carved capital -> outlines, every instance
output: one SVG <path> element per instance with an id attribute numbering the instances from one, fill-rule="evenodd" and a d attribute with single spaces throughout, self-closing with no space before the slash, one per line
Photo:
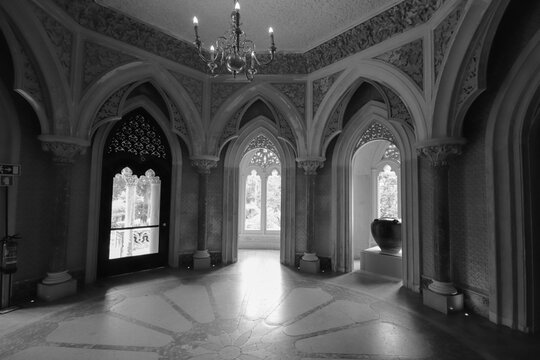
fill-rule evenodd
<path id="1" fill-rule="evenodd" d="M 80 139 L 57 136 L 42 135 L 39 138 L 42 144 L 42 148 L 44 151 L 51 152 L 53 156 L 53 162 L 63 164 L 73 164 L 78 154 L 84 154 L 89 146 L 88 142 Z"/>
<path id="2" fill-rule="evenodd" d="M 192 166 L 196 168 L 197 172 L 200 174 L 210 174 L 212 168 L 213 168 L 217 167 L 218 161 L 218 159 L 210 158 L 192 158 L 191 161 Z"/>
<path id="3" fill-rule="evenodd" d="M 306 176 L 307 175 L 316 175 L 317 173 L 317 169 L 322 168 L 324 165 L 324 160 L 326 159 L 320 158 L 315 158 L 313 159 L 297 159 L 298 165 L 298 167 L 303 169 Z"/>
<path id="4" fill-rule="evenodd" d="M 432 166 L 446 166 L 449 164 L 447 162 L 449 158 L 460 155 L 462 151 L 462 144 L 441 144 L 437 145 L 424 146 L 417 149 L 418 155 L 427 158 L 430 162 Z"/>

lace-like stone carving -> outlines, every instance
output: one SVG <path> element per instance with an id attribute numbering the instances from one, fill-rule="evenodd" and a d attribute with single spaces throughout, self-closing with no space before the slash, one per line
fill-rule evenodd
<path id="1" fill-rule="evenodd" d="M 185 88 L 194 104 L 199 114 L 202 114 L 203 102 L 203 82 L 188 76 L 173 72 L 172 74 L 179 83 Z"/>
<path id="2" fill-rule="evenodd" d="M 64 71 L 64 74 L 67 81 L 69 83 L 71 79 L 71 70 L 73 42 L 73 35 L 67 28 L 50 16 L 43 10 L 34 4 L 33 7 L 34 12 L 39 20 L 42 24 L 49 39 L 55 50 L 58 59 Z"/>
<path id="3" fill-rule="evenodd" d="M 437 167 L 442 166 L 447 166 L 449 158 L 460 155 L 462 151 L 462 144 L 442 144 L 440 145 L 435 145 L 422 147 L 417 149 L 418 155 L 427 158 L 430 162 L 431 166 Z"/>
<path id="4" fill-rule="evenodd" d="M 398 95 L 394 91 L 387 87 L 382 86 L 382 89 L 386 96 L 388 102 L 387 102 L 389 117 L 397 120 L 401 120 L 414 129 L 413 121 L 408 109 L 404 103 Z"/>
<path id="5" fill-rule="evenodd" d="M 238 124 L 243 113 L 244 113 L 246 104 L 244 107 L 240 108 L 235 114 L 234 116 L 230 118 L 225 127 L 222 133 L 220 140 L 220 148 L 224 143 L 237 134 L 238 130 Z"/>
<path id="6" fill-rule="evenodd" d="M 421 38 L 412 42 L 378 56 L 376 58 L 394 66 L 410 77 L 417 86 L 422 90 L 424 89 L 424 79 L 423 46 L 423 42 Z"/>
<path id="7" fill-rule="evenodd" d="M 198 173 L 207 175 L 211 173 L 211 169 L 217 167 L 218 162 L 217 160 L 209 159 L 204 159 L 200 158 L 202 159 L 191 159 L 191 163 L 193 167 L 195 167 Z"/>
<path id="8" fill-rule="evenodd" d="M 326 144 L 330 138 L 332 138 L 337 132 L 341 131 L 342 127 L 343 116 L 345 112 L 348 103 L 349 97 L 345 96 L 340 102 L 332 114 L 330 119 L 327 123 L 323 135 L 323 144 Z"/>
<path id="9" fill-rule="evenodd" d="M 105 102 L 101 107 L 96 117 L 96 122 L 110 118 L 119 117 L 119 110 L 120 103 L 128 89 L 130 88 L 131 84 L 128 84 L 117 91 L 110 97 Z"/>
<path id="10" fill-rule="evenodd" d="M 324 160 L 320 159 L 304 159 L 298 161 L 298 167 L 303 169 L 306 176 L 307 175 L 317 175 L 317 170 L 324 167 Z"/>
<path id="11" fill-rule="evenodd" d="M 142 114 L 135 114 L 127 119 L 123 120 L 113 133 L 106 152 L 108 154 L 126 152 L 140 157 L 151 156 L 164 159 L 168 158 L 166 146 L 166 140 L 162 138 L 162 133 L 155 125 L 150 123 Z"/>
<path id="12" fill-rule="evenodd" d="M 176 132 L 187 142 L 188 142 L 190 138 L 189 135 L 189 131 L 182 115 L 175 104 L 172 102 L 170 102 L 171 110 L 173 118 L 173 127 Z"/>
<path id="13" fill-rule="evenodd" d="M 275 152 L 265 148 L 259 148 L 253 155 L 250 161 L 249 166 L 257 166 L 263 168 L 267 168 L 274 165 L 279 165 L 281 164 L 279 159 Z"/>
<path id="14" fill-rule="evenodd" d="M 32 97 L 34 101 L 44 106 L 44 97 L 41 84 L 37 75 L 36 71 L 32 62 L 25 51 L 23 47 L 19 45 L 18 50 L 23 60 L 23 64 L 24 72 L 22 88 L 26 93 Z"/>
<path id="15" fill-rule="evenodd" d="M 277 112 L 279 132 L 279 136 L 289 142 L 293 147 L 296 152 L 296 147 L 297 145 L 295 136 L 288 122 L 280 112 Z"/>
<path id="16" fill-rule="evenodd" d="M 254 149 L 263 148 L 261 149 L 266 149 L 276 154 L 278 154 L 277 148 L 276 147 L 273 142 L 269 139 L 263 134 L 260 134 L 250 141 L 243 153 L 244 156 L 247 152 L 248 152 Z"/>
<path id="17" fill-rule="evenodd" d="M 77 155 L 82 154 L 86 152 L 87 147 L 79 144 L 69 143 L 58 141 L 42 141 L 42 148 L 44 151 L 51 152 L 53 156 L 53 160 L 55 163 L 66 164 L 73 164 L 75 160 Z"/>
<path id="18" fill-rule="evenodd" d="M 478 88 L 479 61 L 480 60 L 482 45 L 483 42 L 479 41 L 477 44 L 472 56 L 470 57 L 465 74 L 466 74 L 458 99 L 457 104 L 460 109 L 466 101 Z"/>
<path id="19" fill-rule="evenodd" d="M 437 81 L 441 67 L 448 50 L 451 41 L 456 31 L 466 3 L 463 0 L 434 30 L 433 34 L 434 36 L 434 62 L 435 82 Z"/>
<path id="20" fill-rule="evenodd" d="M 281 84 L 272 84 L 272 86 L 278 89 L 282 93 L 286 95 L 289 100 L 293 103 L 295 107 L 302 116 L 302 118 L 305 118 L 305 105 L 306 83 L 283 83 Z"/>
<path id="21" fill-rule="evenodd" d="M 367 143 L 376 140 L 386 140 L 395 145 L 395 138 L 387 127 L 377 122 L 373 122 L 366 130 L 362 135 L 360 139 L 355 148 L 355 151 Z"/>
<path id="22" fill-rule="evenodd" d="M 332 86 L 336 80 L 341 74 L 344 71 L 341 71 L 314 81 L 313 82 L 313 114 L 317 114 L 316 113 L 321 103 L 325 96 Z"/>
<path id="23" fill-rule="evenodd" d="M 245 83 L 213 83 L 211 86 L 211 113 L 213 118 L 219 108 L 230 96 L 236 92 L 241 88 L 245 86 Z"/>
<path id="24" fill-rule="evenodd" d="M 131 62 L 137 60 L 136 58 L 92 42 L 86 41 L 84 47 L 83 79 L 83 89 L 85 89 L 100 77 L 106 73 L 117 67 Z"/>
<path id="25" fill-rule="evenodd" d="M 400 153 L 395 144 L 391 143 L 392 144 L 389 144 L 384 153 L 381 160 L 393 160 L 399 163 L 400 163 Z"/>

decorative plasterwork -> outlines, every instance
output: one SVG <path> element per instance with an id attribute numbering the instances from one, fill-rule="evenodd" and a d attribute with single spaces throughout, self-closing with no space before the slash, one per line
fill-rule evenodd
<path id="1" fill-rule="evenodd" d="M 238 125 L 240 118 L 243 114 L 245 110 L 245 106 L 241 108 L 235 113 L 233 117 L 230 118 L 225 127 L 222 133 L 220 140 L 220 148 L 227 141 L 236 135 L 238 130 Z"/>
<path id="2" fill-rule="evenodd" d="M 20 84 L 21 90 L 24 90 L 27 94 L 31 96 L 34 101 L 43 107 L 44 105 L 44 97 L 42 87 L 36 71 L 30 59 L 22 46 L 19 46 L 19 51 L 20 55 L 23 60 L 23 64 L 24 74 L 22 80 L 22 84 Z"/>
<path id="3" fill-rule="evenodd" d="M 232 94 L 236 92 L 241 88 L 245 86 L 245 83 L 213 83 L 211 86 L 211 113 L 212 117 L 215 115 L 218 109 Z"/>
<path id="4" fill-rule="evenodd" d="M 305 175 L 317 175 L 317 170 L 324 167 L 324 160 L 322 159 L 299 159 L 298 161 L 297 159 L 298 165 L 298 167 L 303 169 Z"/>
<path id="5" fill-rule="evenodd" d="M 154 28 L 144 24 L 113 10 L 101 6 L 90 0 L 53 0 L 57 5 L 65 11 L 77 22 L 82 26 L 94 31 L 163 57 L 177 62 L 203 72 L 206 70 L 205 65 L 198 56 L 195 47 L 191 44 L 174 38 Z"/>
<path id="6" fill-rule="evenodd" d="M 393 160 L 398 163 L 400 163 L 401 159 L 400 153 L 397 147 L 394 143 L 390 143 L 392 144 L 389 144 L 385 151 L 384 155 L 383 155 L 381 160 Z"/>
<path id="7" fill-rule="evenodd" d="M 297 146 L 296 139 L 291 127 L 290 126 L 289 122 L 286 120 L 281 112 L 277 112 L 279 133 L 279 137 L 283 138 L 284 139 L 291 144 L 293 148 L 296 152 Z"/>
<path id="8" fill-rule="evenodd" d="M 41 140 L 42 149 L 47 152 L 51 152 L 53 156 L 53 162 L 63 164 L 73 164 L 76 158 L 80 154 L 84 154 L 88 146 L 83 144 L 76 143 L 70 142 L 63 142 L 59 140 L 52 140 L 46 139 L 43 137 L 39 139 Z"/>
<path id="9" fill-rule="evenodd" d="M 431 165 L 435 167 L 444 166 L 448 165 L 447 161 L 450 158 L 461 154 L 462 150 L 462 144 L 442 144 L 438 145 L 434 145 L 422 147 L 417 149 L 418 155 L 424 157 L 429 160 Z"/>
<path id="10" fill-rule="evenodd" d="M 64 74 L 68 83 L 70 82 L 73 41 L 73 36 L 71 32 L 59 22 L 57 21 L 40 8 L 34 5 L 33 8 L 36 15 L 46 32 L 49 39 L 55 50 L 58 60 L 64 71 Z"/>
<path id="11" fill-rule="evenodd" d="M 373 122 L 366 130 L 362 135 L 359 141 L 355 147 L 355 151 L 367 143 L 376 140 L 386 140 L 395 145 L 395 139 L 393 135 L 387 127 L 377 122 Z"/>
<path id="12" fill-rule="evenodd" d="M 119 108 L 121 102 L 126 92 L 130 88 L 131 84 L 128 84 L 118 90 L 105 101 L 98 112 L 96 118 L 96 123 L 110 118 L 118 117 L 120 109 Z"/>
<path id="13" fill-rule="evenodd" d="M 174 77 L 186 91 L 189 95 L 195 106 L 198 112 L 202 115 L 203 103 L 203 82 L 188 76 L 179 73 L 171 72 Z"/>
<path id="14" fill-rule="evenodd" d="M 426 23 L 432 16 L 447 0 L 406 0 L 391 8 L 348 30 L 315 48 L 305 53 L 307 60 L 307 70 L 310 72 L 320 69 L 346 57 L 361 51 L 422 24 Z"/>
<path id="15" fill-rule="evenodd" d="M 174 103 L 170 101 L 171 110 L 173 119 L 173 129 L 183 138 L 184 142 L 185 140 L 188 144 L 190 139 L 189 132 L 189 131 L 182 115 L 175 104 Z"/>
<path id="16" fill-rule="evenodd" d="M 286 95 L 289 100 L 293 103 L 295 107 L 302 116 L 302 118 L 305 118 L 305 105 L 306 83 L 285 83 L 275 84 L 275 83 L 271 85 L 278 89 L 282 93 Z"/>
<path id="17" fill-rule="evenodd" d="M 200 158 L 194 158 L 192 159 L 191 160 L 191 165 L 196 169 L 198 173 L 203 175 L 207 175 L 211 173 L 211 169 L 217 167 L 218 161 L 214 159 Z"/>
<path id="18" fill-rule="evenodd" d="M 99 79 L 99 77 L 119 66 L 136 60 L 136 58 L 92 42 L 86 41 L 84 47 L 83 79 L 83 89 L 86 89 L 90 84 Z"/>
<path id="19" fill-rule="evenodd" d="M 434 51 L 434 64 L 435 82 L 436 82 L 443 62 L 449 48 L 450 43 L 456 31 L 465 6 L 466 2 L 462 1 L 433 31 Z"/>
<path id="20" fill-rule="evenodd" d="M 394 91 L 387 87 L 382 86 L 382 90 L 386 96 L 388 102 L 387 104 L 388 108 L 389 118 L 398 120 L 402 121 L 414 129 L 413 121 L 409 111 L 404 103 L 398 95 Z"/>
<path id="21" fill-rule="evenodd" d="M 323 144 L 326 144 L 330 138 L 331 138 L 338 132 L 342 131 L 342 124 L 343 116 L 345 112 L 348 102 L 349 97 L 345 96 L 340 102 L 332 114 L 329 121 L 327 123 L 323 135 Z"/>
<path id="22" fill-rule="evenodd" d="M 254 149 L 258 149 L 260 148 L 269 150 L 275 154 L 279 154 L 279 153 L 274 143 L 263 134 L 260 134 L 253 138 L 250 142 L 246 147 L 243 153 L 244 156 L 247 152 L 248 152 Z"/>
<path id="23" fill-rule="evenodd" d="M 342 71 L 330 75 L 313 81 L 313 114 L 316 114 L 320 104 L 338 77 L 341 75 Z"/>
<path id="24" fill-rule="evenodd" d="M 481 56 L 482 44 L 483 42 L 479 41 L 476 46 L 472 55 L 469 59 L 467 67 L 465 71 L 465 77 L 463 81 L 461 89 L 457 102 L 457 108 L 460 109 L 469 97 L 478 90 L 479 61 Z"/>
<path id="25" fill-rule="evenodd" d="M 418 87 L 422 90 L 424 89 L 424 79 L 423 46 L 422 38 L 414 41 L 385 53 L 376 57 L 378 59 L 388 63 L 394 66 L 410 77 Z"/>

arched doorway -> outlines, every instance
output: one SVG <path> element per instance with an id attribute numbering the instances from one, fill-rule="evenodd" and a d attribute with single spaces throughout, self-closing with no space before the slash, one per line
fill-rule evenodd
<path id="1" fill-rule="evenodd" d="M 108 135 L 103 152 L 101 187 L 100 225 L 98 251 L 98 276 L 106 276 L 159 267 L 167 264 L 168 256 L 168 229 L 170 206 L 171 172 L 171 152 L 165 135 L 151 115 L 141 107 L 130 112 L 114 125 Z"/>

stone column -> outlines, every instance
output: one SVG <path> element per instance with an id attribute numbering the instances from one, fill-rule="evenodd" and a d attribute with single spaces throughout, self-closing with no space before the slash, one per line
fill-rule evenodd
<path id="1" fill-rule="evenodd" d="M 454 295 L 458 293 L 452 281 L 450 250 L 449 206 L 448 169 L 448 158 L 461 154 L 462 141 L 457 143 L 446 143 L 423 146 L 418 149 L 418 154 L 428 159 L 430 162 L 433 179 L 433 233 L 432 233 L 434 252 L 434 277 L 433 281 L 428 288 L 435 293 L 443 295 Z"/>
<path id="2" fill-rule="evenodd" d="M 50 209 L 52 216 L 49 261 L 47 275 L 38 286 L 38 297 L 45 300 L 53 300 L 76 293 L 76 282 L 67 271 L 67 251 L 69 228 L 72 167 L 77 155 L 84 153 L 90 144 L 83 140 L 72 138 L 43 135 L 39 137 L 43 150 L 52 153 L 52 162 L 55 172 L 54 199 Z"/>
<path id="3" fill-rule="evenodd" d="M 302 168 L 306 177 L 306 193 L 307 227 L 307 250 L 300 261 L 300 271 L 315 273 L 320 271 L 320 262 L 318 257 L 314 248 L 315 224 L 315 193 L 317 169 L 323 167 L 324 163 L 324 158 L 316 158 L 314 159 L 304 159 L 298 160 L 298 166 Z"/>
<path id="4" fill-rule="evenodd" d="M 217 166 L 218 159 L 213 157 L 198 157 L 191 159 L 192 166 L 194 166 L 199 174 L 199 189 L 198 212 L 198 234 L 197 251 L 193 254 L 194 269 L 197 270 L 210 268 L 211 263 L 207 245 L 208 239 L 208 194 L 209 180 L 211 169 Z"/>

